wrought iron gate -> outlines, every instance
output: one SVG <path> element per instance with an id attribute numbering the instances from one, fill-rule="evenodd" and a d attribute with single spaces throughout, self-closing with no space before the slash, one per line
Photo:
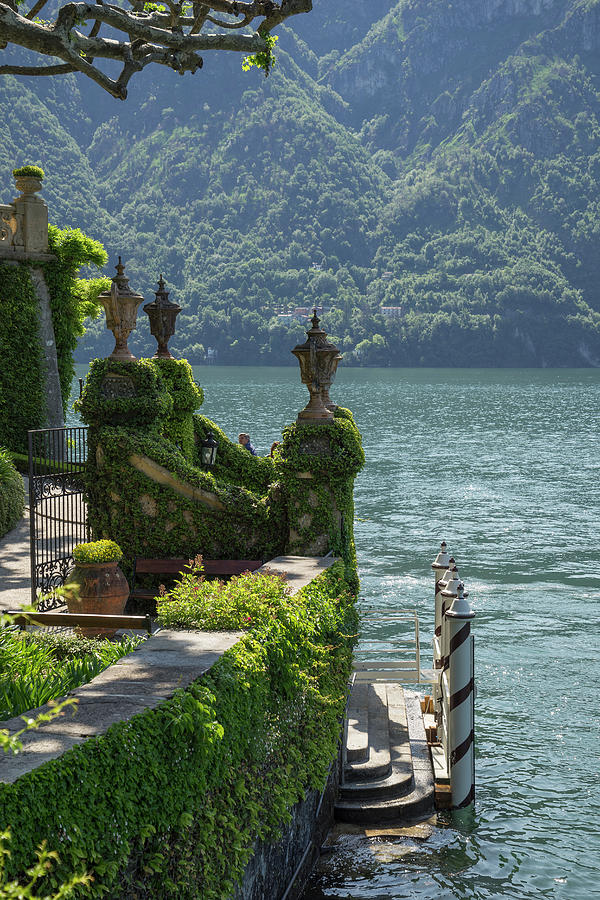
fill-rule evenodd
<path id="1" fill-rule="evenodd" d="M 39 594 L 46 595 L 63 584 L 73 565 L 73 546 L 90 539 L 86 505 L 83 496 L 82 471 L 87 458 L 87 427 L 66 427 L 28 431 L 31 580 L 32 603 L 43 611 L 63 605 L 60 598 L 52 597 L 38 599 Z"/>

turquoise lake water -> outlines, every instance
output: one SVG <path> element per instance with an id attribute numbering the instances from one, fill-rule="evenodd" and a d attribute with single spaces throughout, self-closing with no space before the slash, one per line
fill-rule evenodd
<path id="1" fill-rule="evenodd" d="M 331 394 L 335 401 L 352 409 L 363 436 L 367 462 L 357 481 L 355 531 L 361 579 L 362 607 L 416 608 L 420 615 L 423 661 L 427 665 L 433 621 L 433 577 L 430 565 L 443 538 L 455 556 L 475 611 L 477 799 L 473 815 L 451 816 L 425 840 L 399 839 L 395 852 L 377 853 L 374 840 L 334 853 L 323 871 L 315 874 L 304 899 L 349 898 L 353 900 L 477 898 L 584 900 L 600 896 L 599 681 L 600 549 L 600 370 L 402 370 L 341 368 Z M 259 453 L 265 453 L 309 397 L 295 368 L 249 368 L 199 367 L 194 371 L 207 396 L 202 410 L 235 440 L 239 431 L 248 431 Z"/>

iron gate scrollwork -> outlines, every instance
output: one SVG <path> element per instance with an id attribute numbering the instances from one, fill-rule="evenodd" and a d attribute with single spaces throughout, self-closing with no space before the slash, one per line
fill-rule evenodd
<path id="1" fill-rule="evenodd" d="M 64 584 L 74 564 L 72 552 L 75 545 L 90 540 L 90 531 L 87 519 L 87 508 L 84 500 L 82 472 L 87 459 L 87 428 L 79 426 L 32 430 L 28 432 L 31 576 L 32 603 L 40 610 L 52 609 L 64 605 L 60 597 L 52 596 L 52 590 Z"/>

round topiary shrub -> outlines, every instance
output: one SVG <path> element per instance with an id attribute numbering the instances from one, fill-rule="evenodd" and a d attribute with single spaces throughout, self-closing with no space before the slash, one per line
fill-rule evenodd
<path id="1" fill-rule="evenodd" d="M 12 529 L 23 515 L 25 498 L 23 481 L 21 476 L 17 471 L 7 450 L 0 448 L 0 537 Z"/>
<path id="2" fill-rule="evenodd" d="M 119 562 L 123 555 L 122 550 L 116 542 L 105 539 L 76 545 L 73 550 L 73 557 L 76 564 L 83 563 L 96 563 Z"/>

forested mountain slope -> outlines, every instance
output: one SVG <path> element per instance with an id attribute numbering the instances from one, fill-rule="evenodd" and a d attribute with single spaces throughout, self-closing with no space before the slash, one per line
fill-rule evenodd
<path id="1" fill-rule="evenodd" d="M 277 314 L 284 307 L 325 306 L 323 323 L 351 362 L 398 365 L 600 365 L 600 268 L 597 249 L 600 227 L 600 0 L 370 0 L 314 0 L 314 11 L 280 31 L 276 66 L 270 77 L 241 72 L 240 57 L 207 60 L 201 74 L 181 78 L 170 72 L 144 72 L 123 105 L 72 75 L 43 83 L 6 78 L 0 81 L 0 108 L 6 131 L 0 152 L 3 197 L 9 194 L 12 163 L 39 162 L 48 173 L 46 195 L 55 223 L 78 225 L 103 242 L 112 257 L 122 253 L 133 285 L 148 298 L 160 271 L 183 308 L 172 347 L 195 363 L 209 346 L 218 349 L 221 363 L 293 363 L 289 348 L 303 335 L 302 324 Z M 81 359 L 103 354 L 111 344 L 102 322 L 93 326 L 81 344 Z M 145 324 L 130 344 L 145 354 L 151 348 Z M 401 307 L 396 318 L 384 317 L 380 307 Z"/>

